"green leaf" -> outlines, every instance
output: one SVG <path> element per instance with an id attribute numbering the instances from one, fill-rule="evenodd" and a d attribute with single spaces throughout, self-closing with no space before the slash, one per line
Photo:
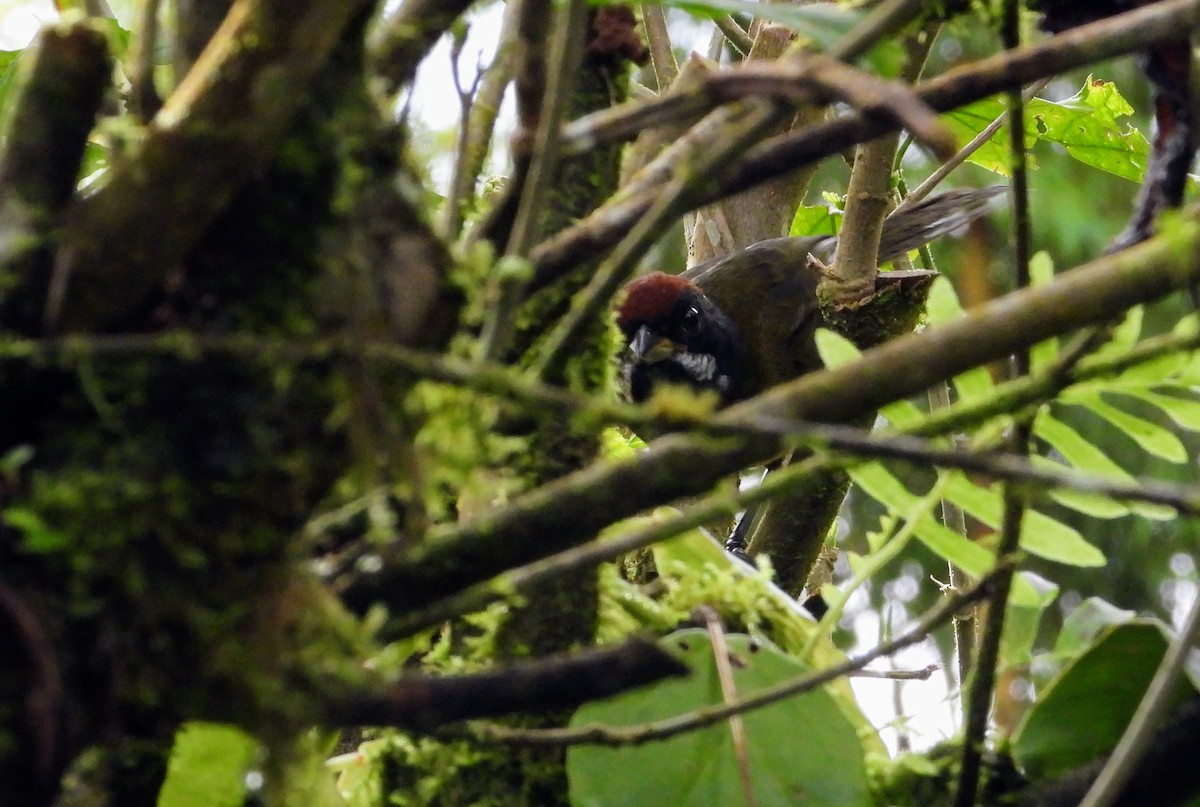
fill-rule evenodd
<path id="1" fill-rule="evenodd" d="M 1135 397 L 1152 405 L 1164 412 L 1177 426 L 1191 431 L 1200 431 L 1200 401 L 1148 390 L 1134 390 L 1124 389 L 1119 393 Z"/>
<path id="2" fill-rule="evenodd" d="M 1053 651 L 1055 655 L 1064 658 L 1075 658 L 1091 645 L 1102 631 L 1112 626 L 1127 623 L 1136 617 L 1136 611 L 1122 609 L 1098 597 L 1089 597 L 1082 602 L 1065 618 Z"/>
<path id="3" fill-rule="evenodd" d="M 14 85 L 19 71 L 19 60 L 25 50 L 16 51 L 0 51 L 0 123 L 5 123 L 7 118 L 4 113 L 9 100 L 8 96 Z"/>
<path id="4" fill-rule="evenodd" d="M 608 427 L 601 432 L 601 455 L 608 459 L 615 460 L 628 459 L 646 448 L 645 442 L 635 434 L 625 433 L 614 427 Z"/>
<path id="5" fill-rule="evenodd" d="M 51 528 L 38 513 L 30 509 L 21 507 L 11 507 L 0 512 L 0 520 L 21 532 L 21 549 L 31 553 L 47 553 L 59 551 L 67 547 L 69 542 L 65 534 Z"/>
<path id="6" fill-rule="evenodd" d="M 986 549 L 939 523 L 929 513 L 932 503 L 925 509 L 926 515 L 917 520 L 916 535 L 930 550 L 974 576 L 981 576 L 993 566 L 993 554 Z M 914 495 L 880 463 L 872 462 L 857 466 L 849 472 L 852 479 L 861 489 L 881 504 L 891 513 L 902 513 L 913 512 L 921 497 Z"/>
<path id="7" fill-rule="evenodd" d="M 1061 102 L 1035 98 L 1025 106 L 1026 140 L 1042 140 L 1060 145 L 1078 161 L 1136 182 L 1141 182 L 1149 154 L 1149 143 L 1137 129 L 1117 121 L 1128 114 L 1129 106 L 1111 83 L 1089 78 L 1076 96 Z M 960 108 L 942 116 L 942 120 L 963 143 L 971 139 L 1004 113 L 1005 107 L 999 98 L 988 98 Z M 1009 136 L 1007 130 L 1001 130 L 968 159 L 974 163 L 999 174 L 1008 175 Z"/>
<path id="8" fill-rule="evenodd" d="M 1030 350 L 1030 360 L 1033 371 L 1040 372 L 1051 366 L 1057 361 L 1060 350 L 1057 336 L 1037 343 Z M 1029 265 L 1031 287 L 1042 287 L 1054 281 L 1054 265 L 1052 259 L 1046 251 L 1039 251 L 1031 257 Z"/>
<path id="9" fill-rule="evenodd" d="M 1188 453 L 1179 438 L 1168 430 L 1156 424 L 1118 409 L 1107 402 L 1097 393 L 1073 400 L 1072 404 L 1085 407 L 1133 439 L 1145 451 L 1170 462 L 1181 463 L 1188 461 Z"/>
<path id="10" fill-rule="evenodd" d="M 1144 308 L 1140 305 L 1128 310 L 1118 325 L 1114 327 L 1109 340 L 1093 353 L 1098 357 L 1113 357 L 1125 354 L 1135 345 L 1141 333 L 1144 319 Z"/>
<path id="11" fill-rule="evenodd" d="M 1117 122 L 1132 113 L 1133 109 L 1120 95 L 1114 84 L 1089 77 L 1077 95 L 1062 102 L 1052 102 L 1037 98 L 1027 107 L 1026 115 L 1042 139 L 1064 146 L 1070 155 L 1086 165 L 1106 171 L 1134 182 L 1141 182 L 1149 156 L 1149 143 L 1137 128 Z"/>
<path id="12" fill-rule="evenodd" d="M 836 235 L 840 227 L 842 216 L 841 212 L 828 205 L 799 206 L 794 216 L 789 231 L 789 235 L 795 237 Z"/>
<path id="13" fill-rule="evenodd" d="M 1036 436 L 1045 441 L 1055 450 L 1060 453 L 1067 462 L 1078 470 L 1127 482 L 1135 482 L 1134 478 L 1100 450 L 1082 437 L 1074 430 L 1043 410 L 1035 420 L 1034 431 Z M 1175 518 L 1175 509 L 1166 506 L 1139 502 L 1129 504 L 1131 510 L 1142 517 L 1157 520 L 1170 520 Z"/>
<path id="14" fill-rule="evenodd" d="M 1001 661 L 1004 666 L 1024 665 L 1031 661 L 1033 645 L 1037 637 L 1038 629 L 1045 610 L 1056 598 L 1059 592 L 1059 586 L 1040 576 L 1028 571 L 1021 571 L 1016 575 L 1024 580 L 1035 593 L 1033 601 L 1028 604 L 1010 601 L 1003 630 L 1001 648 Z"/>
<path id="15" fill-rule="evenodd" d="M 960 143 L 967 143 L 981 133 L 996 119 L 1006 113 L 1004 103 L 996 98 L 988 98 L 966 105 L 944 114 L 940 118 Z M 1008 176 L 1010 155 L 1009 132 L 1003 127 L 992 137 L 981 145 L 967 160 L 997 174 Z M 1036 168 L 1037 164 L 1031 153 L 1030 168 Z"/>
<path id="16" fill-rule="evenodd" d="M 1137 620 L 1105 629 L 1094 645 L 1061 672 L 1026 716 L 1013 736 L 1012 755 L 1026 776 L 1035 779 L 1059 776 L 1090 762 L 1113 748 L 1124 731 L 1167 649 L 1168 640 L 1161 622 Z M 1179 704 L 1195 691 L 1184 680 L 1172 695 L 1172 702 Z"/>
<path id="17" fill-rule="evenodd" d="M 926 314 L 929 325 L 938 325 L 956 320 L 965 315 L 951 282 L 944 277 L 938 277 L 931 288 L 926 307 Z M 965 401 L 981 398 L 991 393 L 994 388 L 994 383 L 988 370 L 983 367 L 976 367 L 953 378 L 952 381 L 959 400 Z"/>
<path id="18" fill-rule="evenodd" d="M 847 338 L 827 328 L 819 328 L 815 333 L 815 340 L 818 351 L 825 366 L 829 368 L 835 368 L 857 361 L 860 355 L 858 348 Z"/>
<path id="19" fill-rule="evenodd" d="M 188 722 L 177 732 L 168 762 L 167 773 L 157 801 L 157 807 L 242 807 L 246 798 L 245 776 L 252 768 L 259 746 L 258 741 L 235 726 L 203 722 Z"/>
<path id="20" fill-rule="evenodd" d="M 1130 508 L 1120 502 L 1101 495 L 1063 488 L 1050 491 L 1047 495 L 1053 501 L 1076 511 L 1096 518 L 1109 519 L 1124 517 L 1130 514 Z M 1045 457 L 1034 455 L 1029 458 L 1035 467 L 1056 471 L 1061 471 L 1066 467 Z"/>
<path id="21" fill-rule="evenodd" d="M 1178 352 L 1163 355 L 1151 360 L 1136 364 L 1121 372 L 1117 378 L 1107 383 L 1100 381 L 1100 385 L 1116 390 L 1127 388 L 1132 385 L 1134 388 L 1161 385 L 1166 379 L 1175 379 L 1187 370 L 1190 361 L 1194 360 L 1195 354 Z"/>
<path id="22" fill-rule="evenodd" d="M 861 354 L 856 345 L 844 336 L 826 328 L 818 328 L 815 334 L 815 342 L 819 353 L 825 366 L 831 368 L 843 366 L 857 361 Z M 880 410 L 880 414 L 896 427 L 902 427 L 921 420 L 926 416 L 913 404 L 905 399 L 890 403 Z"/>
<path id="23" fill-rule="evenodd" d="M 863 747 L 853 726 L 830 693 L 820 689 L 742 715 L 755 798 L 758 804 L 791 804 L 803 792 L 805 807 L 867 807 L 872 803 L 868 792 Z M 571 804 L 577 807 L 638 807 L 661 804 L 682 807 L 744 803 L 737 759 L 733 749 L 729 725 L 724 722 L 658 742 L 625 747 L 572 746 L 566 755 Z M 665 682 L 580 708 L 570 722 L 575 729 L 590 725 L 631 726 L 678 715 L 723 701 L 708 635 L 702 630 L 685 630 L 664 639 L 693 670 L 691 677 Z M 743 696 L 807 672 L 807 668 L 768 645 L 755 645 L 746 636 L 727 636 L 737 692 Z"/>
<path id="24" fill-rule="evenodd" d="M 1104 566 L 1106 561 L 1102 552 L 1084 539 L 1078 531 L 1033 509 L 1027 509 L 1023 517 L 1020 547 L 1037 556 L 1069 565 L 1084 567 Z M 951 471 L 946 473 L 948 481 L 943 490 L 944 497 L 992 529 L 999 529 L 1002 524 L 1003 499 L 997 490 L 976 485 L 961 472 Z"/>

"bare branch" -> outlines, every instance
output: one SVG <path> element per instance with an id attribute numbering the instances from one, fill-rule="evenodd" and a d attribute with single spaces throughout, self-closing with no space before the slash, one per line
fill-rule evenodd
<path id="1" fill-rule="evenodd" d="M 380 693 L 358 693 L 326 705 L 326 724 L 332 726 L 393 726 L 416 731 L 428 731 L 456 721 L 527 711 L 542 713 L 573 708 L 586 702 L 607 697 L 667 678 L 685 676 L 691 671 L 681 661 L 655 643 L 634 638 L 619 645 L 510 665 L 478 674 L 446 677 L 416 676 L 402 678 Z"/>

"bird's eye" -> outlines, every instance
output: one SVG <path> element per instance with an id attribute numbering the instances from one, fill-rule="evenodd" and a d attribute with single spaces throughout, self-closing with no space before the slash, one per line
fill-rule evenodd
<path id="1" fill-rule="evenodd" d="M 694 332 L 698 330 L 700 326 L 700 314 L 698 309 L 693 307 L 688 309 L 683 316 L 682 325 L 686 332 Z"/>

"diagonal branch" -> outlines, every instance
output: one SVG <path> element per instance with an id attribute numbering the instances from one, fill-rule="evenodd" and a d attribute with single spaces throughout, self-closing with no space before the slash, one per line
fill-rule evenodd
<path id="1" fill-rule="evenodd" d="M 927 106 L 941 113 L 1012 87 L 1032 82 L 1073 68 L 1136 51 L 1157 40 L 1178 37 L 1180 31 L 1191 30 L 1200 22 L 1200 0 L 1165 0 L 1140 9 L 1071 30 L 1031 46 L 966 65 L 916 86 L 915 93 Z M 873 111 L 860 111 L 769 140 L 749 149 L 743 158 L 711 182 L 706 195 L 690 202 L 696 208 L 770 180 L 895 128 L 892 121 L 876 117 Z M 648 188 L 604 207 L 540 245 L 532 254 L 536 284 L 547 283 L 561 272 L 610 248 L 648 211 L 659 195 L 658 188 Z"/>
<path id="2" fill-rule="evenodd" d="M 571 708 L 667 678 L 688 675 L 687 666 L 653 642 L 633 638 L 619 645 L 510 665 L 486 672 L 457 676 L 406 676 L 379 693 L 358 693 L 326 705 L 326 724 L 333 726 L 392 726 L 425 732 L 451 722 L 523 711 L 545 712 Z"/>
<path id="3" fill-rule="evenodd" d="M 298 3 L 287 0 L 238 0 L 194 66 L 149 125 L 136 151 L 112 169 L 104 187 L 88 198 L 79 200 L 70 214 L 47 305 L 47 323 L 65 330 L 104 329 L 145 304 L 161 287 L 166 276 L 267 155 L 307 96 L 310 80 L 324 64 L 349 21 L 367 6 L 366 0 L 332 0 Z"/>
<path id="4" fill-rule="evenodd" d="M 413 79 L 419 63 L 442 35 L 449 29 L 452 23 L 470 7 L 472 0 L 406 0 L 395 14 L 387 20 L 372 47 L 374 67 L 384 80 L 388 94 L 394 94 Z"/>

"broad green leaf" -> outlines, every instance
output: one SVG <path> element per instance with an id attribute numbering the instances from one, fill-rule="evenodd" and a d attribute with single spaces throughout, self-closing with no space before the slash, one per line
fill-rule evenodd
<path id="1" fill-rule="evenodd" d="M 1029 664 L 1032 656 L 1032 649 L 1042 617 L 1046 609 L 1056 598 L 1059 592 L 1059 586 L 1031 572 L 1021 570 L 1016 576 L 1023 579 L 1035 593 L 1035 599 L 1031 604 L 1009 603 L 1002 637 L 1001 652 L 1001 663 L 1005 666 Z"/>
<path id="2" fill-rule="evenodd" d="M 1083 567 L 1103 566 L 1106 562 L 1103 553 L 1085 540 L 1076 530 L 1031 508 L 1026 510 L 1023 518 L 1020 546 L 1025 550 L 1037 556 L 1065 564 Z M 982 487 L 973 483 L 960 471 L 947 472 L 947 483 L 944 488 L 943 495 L 966 512 L 993 529 L 1000 529 L 1003 509 L 1002 497 L 995 489 Z"/>
<path id="3" fill-rule="evenodd" d="M 1063 146 L 1071 156 L 1087 165 L 1104 170 L 1135 182 L 1141 182 L 1150 148 L 1146 138 L 1136 129 L 1117 120 L 1127 115 L 1129 107 L 1113 84 L 1089 78 L 1076 96 L 1061 103 L 1035 98 L 1025 106 L 1026 140 L 1040 139 Z M 972 138 L 1005 112 L 1005 106 L 999 98 L 989 98 L 967 105 L 942 116 L 943 120 L 963 143 Z M 969 160 L 987 169 L 1004 175 L 1008 174 L 1009 146 L 1008 131 L 1001 130 L 978 150 Z"/>
<path id="4" fill-rule="evenodd" d="M 993 566 L 993 553 L 939 523 L 927 511 L 924 517 L 918 519 L 916 531 L 917 538 L 936 554 L 974 576 L 980 576 Z M 851 478 L 861 489 L 885 507 L 891 513 L 912 513 L 920 498 L 912 493 L 879 462 L 871 462 L 857 466 L 850 471 Z"/>
<path id="5" fill-rule="evenodd" d="M 1159 385 L 1178 376 L 1186 370 L 1190 361 L 1194 360 L 1194 354 L 1178 353 L 1170 353 L 1145 362 L 1141 362 L 1125 370 L 1114 381 L 1108 382 L 1108 386 L 1117 389 L 1129 387 L 1141 387 Z M 1104 382 L 1100 382 L 1099 386 L 1104 386 Z"/>
<path id="6" fill-rule="evenodd" d="M 1072 402 L 1085 407 L 1133 439 L 1144 451 L 1171 462 L 1182 463 L 1188 461 L 1188 453 L 1179 438 L 1163 427 L 1114 407 L 1096 393 L 1083 399 L 1077 399 Z"/>
<path id="7" fill-rule="evenodd" d="M 790 236 L 797 237 L 831 235 L 836 235 L 840 227 L 842 213 L 827 205 L 800 206 L 794 216 L 789 231 Z"/>
<path id="8" fill-rule="evenodd" d="M 705 530 L 695 529 L 654 545 L 653 550 L 656 566 L 661 574 L 679 579 L 686 575 L 702 576 L 715 569 L 747 579 L 745 584 L 739 583 L 739 590 L 754 600 L 754 608 L 770 629 L 765 632 L 775 645 L 792 654 L 804 653 L 803 657 L 822 667 L 832 666 L 846 661 L 844 654 L 833 645 L 826 635 L 817 635 L 818 626 L 810 614 L 802 609 L 793 598 L 760 573 L 731 558 L 717 541 Z M 864 732 L 870 732 L 870 724 L 857 708 L 853 692 L 846 679 L 830 683 L 828 691 L 836 699 L 849 720 Z M 865 741 L 871 751 L 885 752 L 876 734 L 872 732 Z M 621 606 L 653 608 L 657 603 L 627 600 Z M 655 512 L 664 515 L 674 512 L 672 508 L 662 507 Z"/>
<path id="9" fill-rule="evenodd" d="M 1137 620 L 1108 628 L 1098 637 L 1097 642 L 1061 672 L 1026 716 L 1013 736 L 1012 747 L 1013 757 L 1026 776 L 1035 779 L 1059 776 L 1088 763 L 1113 748 L 1125 730 L 1168 646 L 1168 639 L 1161 623 L 1148 620 Z M 1196 691 L 1184 680 L 1172 695 L 1172 702 L 1180 703 Z"/>
<path id="10" fill-rule="evenodd" d="M 1102 631 L 1112 626 L 1123 624 L 1136 618 L 1136 611 L 1122 609 L 1098 597 L 1089 597 L 1080 603 L 1064 620 L 1053 651 L 1056 656 L 1073 659 L 1091 645 Z"/>
<path id="11" fill-rule="evenodd" d="M 796 794 L 803 793 L 806 807 L 867 807 L 872 803 L 868 791 L 863 747 L 855 727 L 829 692 L 819 689 L 742 715 L 756 803 L 765 805 L 795 803 Z M 739 769 L 728 723 L 721 723 L 658 742 L 626 747 L 572 746 L 566 755 L 571 804 L 577 807 L 642 807 L 649 804 L 694 807 L 743 803 Z M 631 726 L 664 719 L 724 701 L 707 633 L 693 629 L 675 633 L 663 640 L 693 669 L 691 677 L 663 682 L 580 708 L 570 722 L 573 728 L 595 725 Z M 743 696 L 806 673 L 808 668 L 765 644 L 755 645 L 746 636 L 727 636 L 737 693 Z"/>
<path id="12" fill-rule="evenodd" d="M 989 98 L 962 106 L 939 117 L 961 143 L 967 143 L 986 129 L 994 120 L 1005 114 L 1005 104 L 997 98 Z M 1007 128 L 1001 128 L 995 135 L 981 145 L 967 160 L 995 173 L 1005 176 L 1009 176 L 1010 146 L 1010 136 Z M 1037 168 L 1037 162 L 1031 153 L 1030 168 Z M 1030 135 L 1027 123 L 1027 142 L 1037 135 Z"/>
<path id="13" fill-rule="evenodd" d="M 1106 454 L 1079 435 L 1076 431 L 1043 410 L 1035 420 L 1034 435 L 1045 441 L 1071 465 L 1080 471 L 1130 482 L 1134 481 L 1133 477 L 1109 458 Z M 1139 502 L 1128 505 L 1132 511 L 1143 517 L 1158 520 L 1169 520 L 1175 518 L 1175 509 L 1166 506 Z"/>
<path id="14" fill-rule="evenodd" d="M 1026 116 L 1032 123 L 1040 138 L 1064 146 L 1070 155 L 1086 165 L 1106 171 L 1134 182 L 1142 182 L 1149 154 L 1149 143 L 1138 129 L 1117 121 L 1132 114 L 1133 110 L 1117 91 L 1115 84 L 1089 77 L 1075 97 L 1058 103 L 1036 98 L 1027 108 Z"/>
<path id="15" fill-rule="evenodd" d="M 259 746 L 258 740 L 231 725 L 202 722 L 191 722 L 183 725 L 177 733 L 168 761 L 166 776 L 158 797 L 157 807 L 242 807 L 246 799 L 246 774 L 251 771 Z"/>

